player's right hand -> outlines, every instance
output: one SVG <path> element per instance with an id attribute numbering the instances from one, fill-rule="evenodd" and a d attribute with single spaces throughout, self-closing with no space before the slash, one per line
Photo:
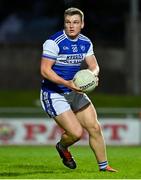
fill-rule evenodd
<path id="1" fill-rule="evenodd" d="M 71 80 L 70 79 L 67 83 L 67 87 L 73 90 L 74 91 L 82 93 L 83 92 L 80 88 L 75 86 L 74 82 Z"/>

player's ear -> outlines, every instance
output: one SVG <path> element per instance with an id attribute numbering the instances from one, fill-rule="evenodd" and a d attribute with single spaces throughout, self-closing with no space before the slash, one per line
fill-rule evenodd
<path id="1" fill-rule="evenodd" d="M 81 29 L 85 28 L 84 27 L 84 20 L 81 25 Z"/>

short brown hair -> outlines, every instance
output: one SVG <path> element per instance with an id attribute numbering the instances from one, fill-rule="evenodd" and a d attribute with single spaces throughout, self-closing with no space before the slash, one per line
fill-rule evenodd
<path id="1" fill-rule="evenodd" d="M 71 16 L 75 15 L 79 15 L 81 17 L 81 21 L 84 21 L 84 14 L 80 9 L 73 7 L 66 9 L 64 13 L 64 19 L 67 15 Z"/>

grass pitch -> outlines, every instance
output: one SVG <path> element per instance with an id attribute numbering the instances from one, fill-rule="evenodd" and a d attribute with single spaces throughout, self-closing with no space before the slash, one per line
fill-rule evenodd
<path id="1" fill-rule="evenodd" d="M 71 151 L 77 162 L 77 168 L 74 170 L 69 169 L 63 165 L 56 151 L 55 147 L 51 146 L 0 146 L 0 179 L 59 179 L 141 179 L 141 147 L 107 147 L 108 157 L 110 164 L 119 171 L 118 173 L 100 172 L 98 171 L 98 167 L 96 162 L 95 157 L 89 147 L 76 146 L 71 148 Z"/>
<path id="2" fill-rule="evenodd" d="M 10 92 L 9 94 L 9 90 L 0 90 L 0 107 L 37 107 L 36 100 L 39 100 L 40 96 L 40 91 L 39 89 L 37 90 L 29 90 L 25 91 L 19 90 L 10 90 Z M 88 95 L 96 107 L 132 107 L 137 108 L 141 107 L 141 96 L 137 96 L 125 95 L 126 94 L 120 95 L 108 94 L 96 93 L 95 91 L 89 94 Z"/>

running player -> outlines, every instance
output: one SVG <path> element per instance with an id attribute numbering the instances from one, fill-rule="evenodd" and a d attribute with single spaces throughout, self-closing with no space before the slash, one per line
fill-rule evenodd
<path id="1" fill-rule="evenodd" d="M 116 172 L 116 170 L 110 167 L 108 163 L 106 152 L 106 148 L 102 131 L 100 124 L 97 118 L 97 114 L 95 109 L 91 101 L 86 94 L 82 93 L 80 89 L 75 86 L 72 80 L 76 72 L 78 72 L 83 61 L 85 61 L 89 69 L 93 72 L 94 76 L 98 76 L 99 72 L 99 67 L 95 56 L 93 51 L 93 47 L 92 43 L 89 38 L 81 34 L 81 30 L 84 26 L 84 15 L 82 11 L 76 8 L 70 8 L 65 11 L 64 16 L 64 30 L 58 32 L 51 36 L 43 45 L 43 51 L 41 63 L 41 74 L 43 77 L 41 91 L 41 103 L 44 109 L 50 117 L 54 119 L 59 126 L 65 130 L 59 142 L 57 143 L 56 148 L 65 166 L 66 166 L 72 169 L 76 169 L 76 163 L 74 159 L 68 149 L 72 145 L 76 142 L 80 140 L 83 132 L 83 128 L 86 129 L 89 135 L 89 142 L 90 146 L 94 153 L 99 166 L 99 171 L 105 171 Z"/>

